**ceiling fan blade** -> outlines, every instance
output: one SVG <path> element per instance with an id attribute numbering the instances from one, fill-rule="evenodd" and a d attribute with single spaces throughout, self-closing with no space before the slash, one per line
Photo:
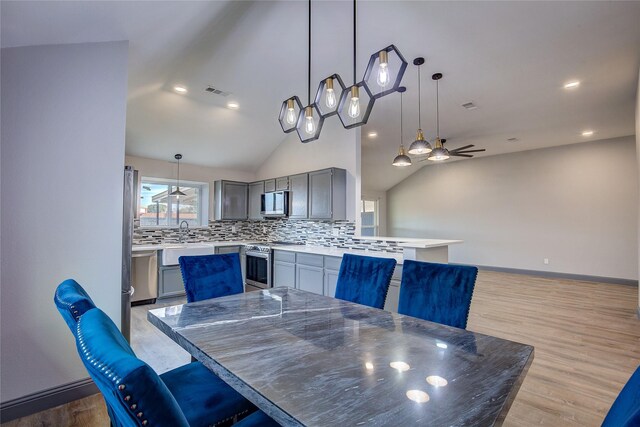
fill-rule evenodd
<path id="1" fill-rule="evenodd" d="M 449 151 L 460 151 L 470 148 L 475 146 L 472 144 L 470 144 L 468 145 L 451 150 Z"/>
<path id="2" fill-rule="evenodd" d="M 462 157 L 471 158 L 475 156 L 467 154 L 462 154 L 453 152 L 449 152 L 450 155 L 453 156 Z"/>
<path id="3" fill-rule="evenodd" d="M 484 152 L 487 150 L 485 149 L 477 149 L 475 150 L 450 150 L 450 152 L 463 153 L 471 153 L 480 152 Z"/>

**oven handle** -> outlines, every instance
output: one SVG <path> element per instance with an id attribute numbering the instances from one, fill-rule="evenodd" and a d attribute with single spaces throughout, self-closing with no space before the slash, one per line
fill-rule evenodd
<path id="1" fill-rule="evenodd" d="M 259 252 L 247 251 L 245 255 L 247 256 L 251 256 L 259 258 L 268 259 L 270 258 L 270 254 L 262 252 Z"/>

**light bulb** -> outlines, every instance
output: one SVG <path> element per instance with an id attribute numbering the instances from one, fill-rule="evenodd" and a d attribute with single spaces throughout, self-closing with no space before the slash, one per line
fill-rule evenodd
<path id="1" fill-rule="evenodd" d="M 311 135 L 314 134 L 315 130 L 315 124 L 312 116 L 307 116 L 309 117 L 306 117 L 305 129 L 306 133 Z"/>
<path id="2" fill-rule="evenodd" d="M 334 89 L 327 89 L 326 94 L 325 103 L 327 107 L 328 108 L 332 109 L 336 106 L 337 102 L 335 93 Z"/>
<path id="3" fill-rule="evenodd" d="M 379 53 L 379 61 L 380 63 L 378 71 L 377 80 L 378 85 L 384 88 L 388 84 L 390 80 L 390 71 L 388 65 L 388 53 L 384 50 Z"/>
<path id="4" fill-rule="evenodd" d="M 355 97 L 352 97 L 350 103 L 348 110 L 348 115 L 353 118 L 358 118 L 360 114 L 360 106 L 359 99 Z"/>
<path id="5" fill-rule="evenodd" d="M 312 107 L 306 107 L 305 110 L 305 132 L 310 135 L 313 135 L 315 132 L 315 123 L 313 117 L 313 112 Z"/>
<path id="6" fill-rule="evenodd" d="M 288 101 L 287 99 L 287 111 L 285 119 L 286 121 L 289 125 L 293 125 L 296 121 L 296 116 L 294 106 L 294 101 L 293 99 L 289 99 Z"/>
<path id="7" fill-rule="evenodd" d="M 389 83 L 390 78 L 390 74 L 388 66 L 388 64 L 380 64 L 379 70 L 378 71 L 377 82 L 379 86 L 384 87 Z"/>

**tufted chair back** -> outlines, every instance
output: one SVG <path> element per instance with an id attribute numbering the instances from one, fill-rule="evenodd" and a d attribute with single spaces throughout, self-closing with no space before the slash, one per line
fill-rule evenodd
<path id="1" fill-rule="evenodd" d="M 603 427 L 632 427 L 640 425 L 640 365 L 627 382 L 614 402 L 602 424 Z"/>
<path id="2" fill-rule="evenodd" d="M 102 310 L 96 308 L 85 313 L 77 323 L 77 346 L 78 352 L 88 372 L 100 390 L 111 409 L 114 425 L 131 426 L 157 426 L 188 427 L 188 422 L 175 399 L 165 384 L 151 367 L 136 357 L 133 351 L 114 323 Z"/>
<path id="3" fill-rule="evenodd" d="M 54 296 L 54 301 L 58 310 L 67 324 L 72 333 L 75 335 L 77 322 L 82 315 L 89 310 L 96 307 L 94 303 L 82 286 L 72 279 L 67 279 L 60 284 L 56 289 Z"/>
<path id="4" fill-rule="evenodd" d="M 459 265 L 443 264 L 405 260 L 403 267 L 403 272 L 400 290 L 398 313 L 459 328 L 465 329 L 478 270 L 476 267 Z"/>
<path id="5" fill-rule="evenodd" d="M 376 308 L 382 309 L 384 306 L 391 279 L 396 265 L 396 259 L 362 256 L 349 254 L 345 254 L 342 259 L 336 287 L 335 297 L 344 300 Z"/>
<path id="6" fill-rule="evenodd" d="M 243 292 L 243 284 L 239 254 L 235 253 L 228 254 L 207 255 L 195 256 L 183 256 L 179 257 L 179 262 L 180 266 L 188 302 L 192 302 L 224 296 L 238 294 Z"/>

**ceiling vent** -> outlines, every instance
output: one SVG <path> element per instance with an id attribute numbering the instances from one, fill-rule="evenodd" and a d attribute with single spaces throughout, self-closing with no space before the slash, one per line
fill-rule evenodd
<path id="1" fill-rule="evenodd" d="M 462 104 L 462 107 L 469 110 L 477 109 L 478 107 L 472 102 L 467 102 L 469 103 Z"/>
<path id="2" fill-rule="evenodd" d="M 205 90 L 205 92 L 209 92 L 207 93 L 223 96 L 225 97 L 231 94 L 228 92 L 223 91 L 212 86 L 208 86 Z"/>
<path id="3" fill-rule="evenodd" d="M 510 142 L 515 142 L 519 141 L 519 139 L 514 137 L 510 138 L 508 138 L 507 141 Z"/>

